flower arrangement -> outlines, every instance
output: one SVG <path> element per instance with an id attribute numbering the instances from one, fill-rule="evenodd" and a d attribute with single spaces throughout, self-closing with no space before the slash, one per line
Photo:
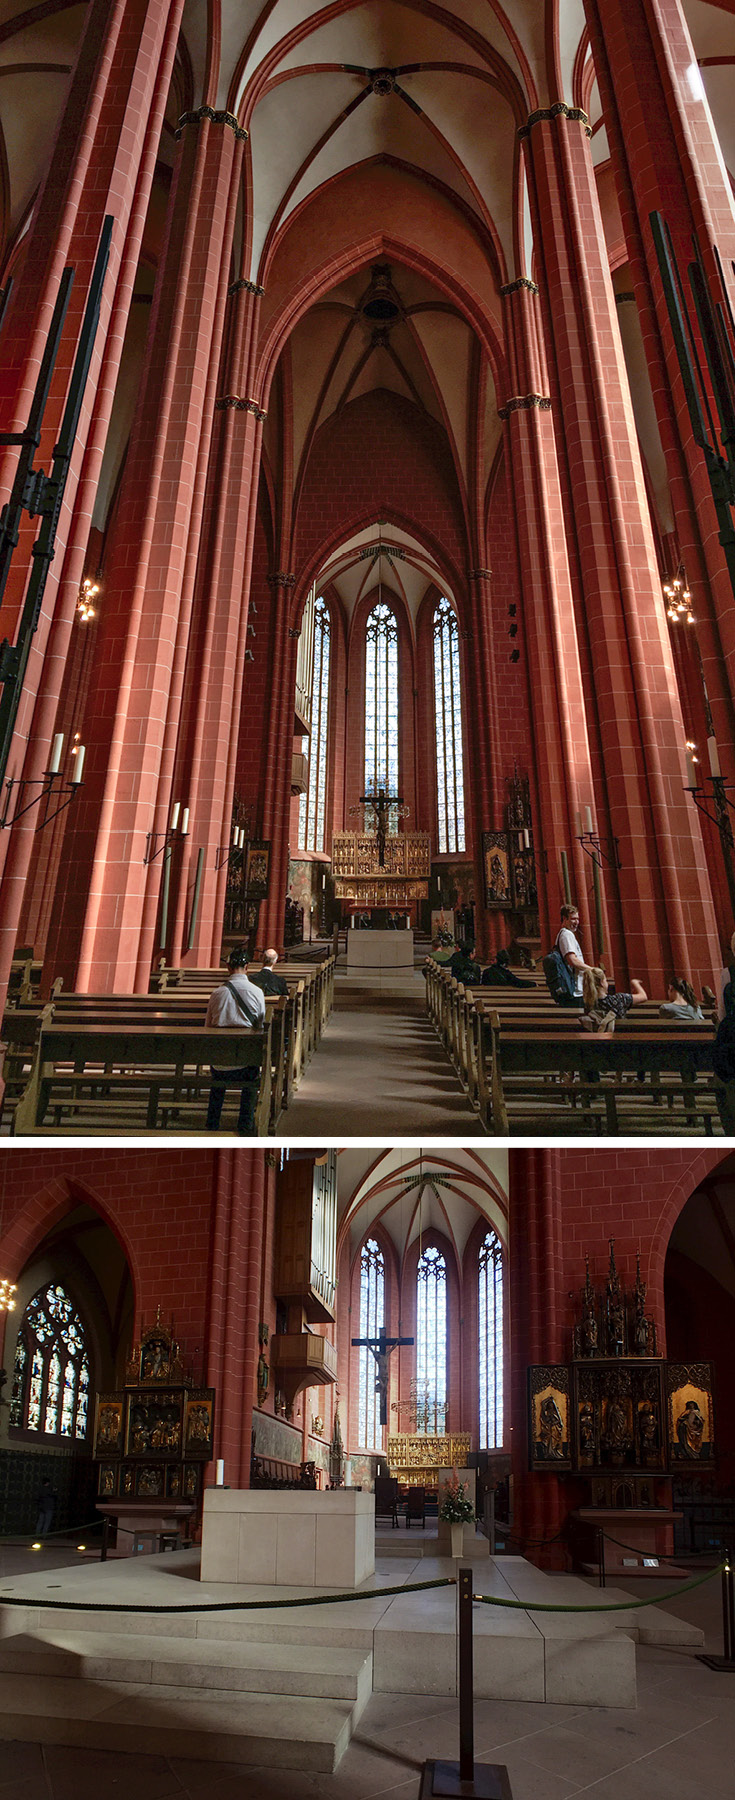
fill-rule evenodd
<path id="1" fill-rule="evenodd" d="M 459 1481 L 457 1470 L 454 1468 L 452 1480 L 446 1483 L 438 1514 L 439 1519 L 446 1523 L 455 1524 L 472 1522 L 475 1517 L 474 1507 L 468 1493 L 469 1483 Z"/>

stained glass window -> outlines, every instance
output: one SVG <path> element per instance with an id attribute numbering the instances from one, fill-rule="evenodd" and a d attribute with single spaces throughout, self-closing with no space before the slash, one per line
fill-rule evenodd
<path id="1" fill-rule="evenodd" d="M 500 1448 L 503 1444 L 503 1267 L 502 1248 L 496 1233 L 490 1229 L 486 1235 L 479 1254 L 479 1351 L 480 1449 Z"/>
<path id="2" fill-rule="evenodd" d="M 314 634 L 310 713 L 311 737 L 303 741 L 309 756 L 308 790 L 301 795 L 299 807 L 299 848 L 324 851 L 327 768 L 330 655 L 330 616 L 328 607 L 323 598 L 317 596 L 314 607 Z"/>
<path id="3" fill-rule="evenodd" d="M 465 833 L 462 728 L 458 624 L 455 611 L 447 599 L 442 597 L 435 608 L 433 625 L 436 746 L 437 759 L 438 848 L 440 853 L 464 851 L 466 847 Z"/>
<path id="4" fill-rule="evenodd" d="M 431 1433 L 446 1431 L 447 1403 L 447 1271 L 445 1258 L 437 1248 L 428 1247 L 419 1258 L 417 1275 L 416 1381 L 418 1429 Z"/>
<path id="5" fill-rule="evenodd" d="M 46 1438 L 60 1437 L 83 1440 L 87 1433 L 91 1373 L 83 1323 L 63 1287 L 57 1283 L 41 1288 L 28 1304 L 19 1331 L 15 1350 L 13 1391 L 9 1424 L 15 1429 L 37 1433 Z"/>
<path id="6" fill-rule="evenodd" d="M 396 617 L 389 606 L 380 600 L 372 609 L 366 627 L 365 746 L 365 792 L 376 792 L 381 788 L 390 793 L 397 793 L 398 786 L 398 630 Z"/>
<path id="7" fill-rule="evenodd" d="M 376 1337 L 385 1322 L 385 1267 L 383 1253 L 375 1239 L 368 1239 L 362 1247 L 360 1270 L 360 1337 Z M 380 1423 L 380 1399 L 376 1388 L 377 1366 L 374 1355 L 362 1346 L 359 1353 L 359 1444 L 363 1449 L 381 1449 L 383 1445 L 383 1428 Z"/>

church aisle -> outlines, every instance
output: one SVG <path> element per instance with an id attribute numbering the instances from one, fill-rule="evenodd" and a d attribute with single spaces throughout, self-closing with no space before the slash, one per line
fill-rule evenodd
<path id="1" fill-rule="evenodd" d="M 473 1111 L 425 1011 L 425 983 L 420 971 L 361 974 L 347 968 L 340 958 L 335 981 L 334 1008 L 318 1048 L 286 1113 L 282 1114 L 277 1137 L 317 1139 L 324 1135 L 354 1136 L 468 1138 L 485 1136 L 482 1125 Z"/>

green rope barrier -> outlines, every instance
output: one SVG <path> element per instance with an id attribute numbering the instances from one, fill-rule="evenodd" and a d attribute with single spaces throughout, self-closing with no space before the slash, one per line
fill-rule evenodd
<path id="1" fill-rule="evenodd" d="M 627 1611 L 653 1605 L 660 1605 L 707 1582 L 723 1571 L 724 1561 L 708 1572 L 684 1583 L 680 1583 L 677 1588 L 661 1595 L 647 1599 L 622 1602 L 580 1605 L 570 1604 L 537 1603 L 476 1594 L 472 1598 L 485 1604 L 530 1612 L 575 1613 L 589 1613 Z"/>
<path id="2" fill-rule="evenodd" d="M 455 1578 L 443 1578 L 434 1581 L 372 1589 L 361 1592 L 346 1592 L 298 1598 L 270 1600 L 185 1603 L 181 1604 L 144 1605 L 129 1603 L 100 1603 L 64 1600 L 49 1600 L 39 1597 L 9 1596 L 0 1589 L 0 1606 L 44 1607 L 48 1609 L 119 1614 L 168 1614 L 211 1613 L 247 1610 L 272 1610 L 285 1608 L 359 1601 L 456 1585 Z"/>

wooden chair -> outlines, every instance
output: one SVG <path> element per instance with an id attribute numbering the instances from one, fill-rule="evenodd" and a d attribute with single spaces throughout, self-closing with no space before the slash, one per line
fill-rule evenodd
<path id="1" fill-rule="evenodd" d="M 398 1528 L 397 1502 L 398 1498 L 398 1478 L 382 1477 L 377 1476 L 375 1480 L 375 1511 L 376 1523 L 379 1516 L 390 1516 L 392 1520 L 392 1528 Z"/>
<path id="2" fill-rule="evenodd" d="M 423 1529 L 425 1525 L 426 1491 L 423 1486 L 409 1487 L 406 1497 L 405 1522 L 407 1530 L 415 1519 Z"/>

